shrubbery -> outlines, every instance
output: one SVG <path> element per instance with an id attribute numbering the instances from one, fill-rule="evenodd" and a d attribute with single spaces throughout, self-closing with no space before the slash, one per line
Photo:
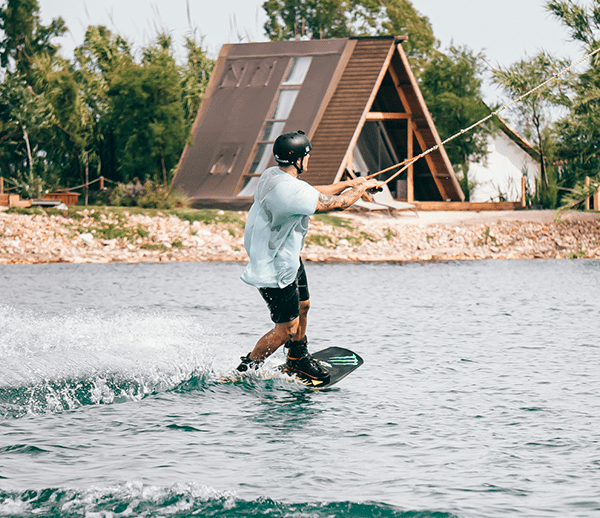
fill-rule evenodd
<path id="1" fill-rule="evenodd" d="M 166 209 L 190 207 L 191 203 L 188 197 L 180 190 L 158 183 L 147 181 L 143 184 L 138 181 L 134 183 L 126 184 L 119 183 L 116 187 L 109 191 L 108 200 L 109 205 L 120 206 Z"/>

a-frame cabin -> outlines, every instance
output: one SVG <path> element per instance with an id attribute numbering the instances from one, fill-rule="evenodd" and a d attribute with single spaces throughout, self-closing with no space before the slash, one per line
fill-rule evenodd
<path id="1" fill-rule="evenodd" d="M 194 124 L 192 140 L 182 154 L 173 183 L 192 199 L 195 207 L 247 208 L 252 202 L 258 178 L 264 169 L 275 164 L 272 154 L 273 141 L 283 132 L 301 129 L 307 133 L 313 145 L 309 168 L 301 178 L 314 185 L 335 183 L 342 179 L 347 170 L 359 175 L 378 171 L 416 155 L 441 142 L 401 45 L 403 37 L 362 37 L 346 39 L 303 40 L 225 45 L 221 51 Z M 440 148 L 417 162 L 388 185 L 395 199 L 405 201 L 463 201 L 464 196 L 444 148 Z M 392 173 L 387 173 L 378 177 L 382 181 Z"/>

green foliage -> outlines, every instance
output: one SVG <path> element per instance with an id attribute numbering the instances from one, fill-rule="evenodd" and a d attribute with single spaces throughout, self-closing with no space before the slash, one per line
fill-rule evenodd
<path id="1" fill-rule="evenodd" d="M 327 248 L 335 247 L 334 239 L 330 236 L 325 234 L 310 234 L 305 239 L 306 244 L 310 245 L 314 245 Z"/>
<path id="2" fill-rule="evenodd" d="M 193 222 L 198 221 L 205 224 L 231 224 L 244 227 L 244 220 L 241 212 L 231 211 L 226 211 L 215 209 L 176 209 L 171 212 L 181 220 Z"/>
<path id="3" fill-rule="evenodd" d="M 480 55 L 474 53 L 468 48 L 450 47 L 447 55 L 438 51 L 427 65 L 420 77 L 421 87 L 425 100 L 443 141 L 488 115 L 489 110 L 481 100 L 482 70 Z M 461 135 L 444 146 L 453 166 L 459 170 L 458 178 L 467 200 L 475 184 L 469 180 L 467 172 L 471 162 L 480 162 L 487 154 L 487 138 L 491 130 L 483 125 Z"/>
<path id="4" fill-rule="evenodd" d="M 0 85 L 0 174 L 8 178 L 12 178 L 17 182 L 21 183 L 24 175 L 33 174 L 40 147 L 40 139 L 51 123 L 51 114 L 42 97 L 36 95 L 20 74 L 9 74 Z"/>
<path id="5" fill-rule="evenodd" d="M 551 113 L 558 106 L 565 106 L 570 104 L 567 80 L 569 76 L 564 76 L 561 82 L 552 82 L 545 87 L 535 91 L 517 103 L 515 108 L 519 126 L 525 137 L 533 141 L 534 145 L 540 156 L 540 163 L 543 180 L 547 187 L 549 183 L 547 163 L 553 163 L 553 158 L 549 152 L 553 145 L 552 140 L 552 134 L 549 130 L 552 117 Z M 568 66 L 566 61 L 555 58 L 543 51 L 531 58 L 527 58 L 519 61 L 507 68 L 501 68 L 493 72 L 494 79 L 513 99 L 522 96 L 549 79 Z"/>
<path id="6" fill-rule="evenodd" d="M 557 208 L 559 201 L 559 196 L 562 183 L 558 175 L 558 169 L 555 165 L 547 168 L 548 183 L 542 178 L 536 179 L 535 186 L 536 184 L 535 192 L 528 197 L 529 206 L 547 209 L 553 209 Z"/>
<path id="7" fill-rule="evenodd" d="M 115 128 L 115 140 L 117 153 L 121 156 L 120 175 L 125 181 L 131 181 L 136 176 L 156 179 L 160 178 L 166 185 L 170 180 L 168 172 L 175 167 L 187 136 L 182 103 L 181 79 L 171 51 L 171 40 L 165 35 L 161 35 L 156 46 L 144 49 L 144 57 L 141 64 L 129 63 L 118 70 L 107 93 L 111 102 L 111 120 Z"/>
<path id="8" fill-rule="evenodd" d="M 567 259 L 574 260 L 586 257 L 587 253 L 587 251 L 582 248 L 580 244 L 576 252 L 571 252 L 567 253 L 564 255 L 564 259 Z"/>
<path id="9" fill-rule="evenodd" d="M 384 236 L 386 240 L 390 241 L 391 240 L 398 236 L 398 234 L 394 229 L 388 228 L 387 228 Z"/>
<path id="10" fill-rule="evenodd" d="M 208 58 L 206 51 L 202 47 L 202 40 L 197 41 L 194 34 L 185 38 L 185 47 L 187 51 L 187 66 L 183 68 L 181 84 L 182 90 L 182 97 L 185 120 L 189 131 L 194 121 L 199 108 L 200 102 L 206 90 L 210 76 L 214 68 L 214 61 Z"/>
<path id="11" fill-rule="evenodd" d="M 476 244 L 479 246 L 485 246 L 490 244 L 497 247 L 502 246 L 502 242 L 499 241 L 495 236 L 491 234 L 491 231 L 489 227 L 486 227 L 484 232 L 483 232 L 481 237 Z"/>
<path id="12" fill-rule="evenodd" d="M 592 5 L 588 11 L 577 3 L 572 0 L 550 0 L 545 4 L 548 10 L 565 24 L 569 29 L 573 40 L 578 41 L 589 47 L 594 47 L 597 42 L 597 35 L 600 30 L 600 5 L 597 0 L 593 0 L 595 5 Z"/>
<path id="13" fill-rule="evenodd" d="M 38 0 L 6 0 L 5 6 L 0 9 L 0 31 L 5 35 L 0 42 L 0 66 L 9 71 L 15 71 L 29 79 L 33 63 L 37 55 L 44 54 L 54 56 L 59 48 L 50 42 L 55 37 L 63 35 L 67 30 L 63 18 L 53 19 L 49 26 L 41 25 L 38 13 L 39 9 Z"/>
<path id="14" fill-rule="evenodd" d="M 0 8 L 0 174 L 23 195 L 36 195 L 30 188 L 64 188 L 82 184 L 102 176 L 113 181 L 131 182 L 135 177 L 167 185 L 187 139 L 214 64 L 206 55 L 201 43 L 193 37 L 186 38 L 187 63 L 176 64 L 170 38 L 163 34 L 158 35 L 155 42 L 135 53 L 127 41 L 102 26 L 88 28 L 83 44 L 75 49 L 75 59 L 64 60 L 51 40 L 67 31 L 62 20 L 55 20 L 48 26 L 40 25 L 38 0 L 6 0 L 5 6 Z"/>
<path id="15" fill-rule="evenodd" d="M 577 207 L 588 190 L 584 184 L 584 177 L 597 178 L 600 172 L 600 59 L 597 55 L 589 61 L 587 69 L 570 82 L 573 91 L 572 100 L 567 105 L 569 109 L 568 115 L 557 122 L 555 130 L 557 141 L 556 155 L 561 164 L 559 183 L 564 192 L 569 193 L 560 200 L 561 211 Z M 600 47 L 600 1 L 596 0 L 586 8 L 570 0 L 553 0 L 546 3 L 548 10 L 562 22 L 569 30 L 573 39 L 583 45 L 589 54 Z"/>
<path id="16" fill-rule="evenodd" d="M 409 0 L 387 0 L 384 7 L 388 19 L 381 22 L 386 34 L 395 35 L 408 35 L 408 41 L 402 44 L 415 74 L 419 76 L 428 62 L 436 53 L 437 41 L 434 36 L 432 28 L 428 18 L 417 11 Z M 377 5 L 380 1 L 376 0 L 369 3 Z"/>
<path id="17" fill-rule="evenodd" d="M 348 219 L 330 214 L 331 213 L 319 213 L 314 216 L 314 220 L 324 224 L 331 225 L 329 226 L 340 228 L 352 229 L 353 227 Z"/>
<path id="18" fill-rule="evenodd" d="M 355 35 L 409 35 L 409 41 L 404 44 L 405 51 L 414 66 L 419 70 L 434 50 L 436 43 L 429 20 L 415 10 L 410 0 L 266 0 L 262 5 L 268 17 L 264 27 L 267 35 L 271 40 L 284 40 L 306 35 L 314 39 L 349 37 Z"/>
<path id="19" fill-rule="evenodd" d="M 190 202 L 183 192 L 177 189 L 170 188 L 163 184 L 146 181 L 143 185 L 139 182 L 128 184 L 118 184 L 111 192 L 109 196 L 109 201 L 112 205 L 130 207 L 135 206 L 145 208 L 170 209 L 189 206 Z"/>
<path id="20" fill-rule="evenodd" d="M 562 199 L 562 203 L 558 212 L 559 214 L 566 211 L 584 207 L 585 200 L 595 195 L 600 189 L 600 174 L 594 178 L 590 178 L 589 186 L 584 183 L 579 183 L 573 188 L 568 190 L 568 192 Z"/>
<path id="21" fill-rule="evenodd" d="M 266 0 L 262 6 L 268 16 L 264 27 L 267 35 L 271 40 L 281 40 L 290 39 L 300 35 L 307 35 L 314 39 L 347 37 L 351 35 L 350 21 L 347 16 L 353 9 L 353 2 L 348 0 Z"/>

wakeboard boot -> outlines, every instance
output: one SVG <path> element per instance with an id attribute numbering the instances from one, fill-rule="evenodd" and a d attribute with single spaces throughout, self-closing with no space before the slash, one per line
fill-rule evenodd
<path id="1" fill-rule="evenodd" d="M 294 373 L 298 374 L 302 377 L 327 383 L 329 382 L 330 376 L 328 372 L 318 361 L 313 358 L 308 351 L 307 344 L 306 335 L 302 341 L 289 341 L 284 345 L 287 349 L 287 359 L 284 371 L 288 373 Z"/>
<path id="2" fill-rule="evenodd" d="M 262 364 L 264 360 L 251 360 L 249 352 L 247 355 L 240 358 L 241 362 L 236 369 L 239 372 L 246 372 L 251 369 L 256 371 Z"/>

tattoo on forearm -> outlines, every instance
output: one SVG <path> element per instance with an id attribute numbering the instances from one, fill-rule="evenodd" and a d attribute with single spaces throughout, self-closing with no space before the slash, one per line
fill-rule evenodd
<path id="1" fill-rule="evenodd" d="M 348 207 L 360 197 L 361 191 L 360 187 L 356 186 L 347 190 L 340 195 L 320 194 L 319 199 L 318 210 L 326 211 L 335 210 L 342 210 Z"/>

